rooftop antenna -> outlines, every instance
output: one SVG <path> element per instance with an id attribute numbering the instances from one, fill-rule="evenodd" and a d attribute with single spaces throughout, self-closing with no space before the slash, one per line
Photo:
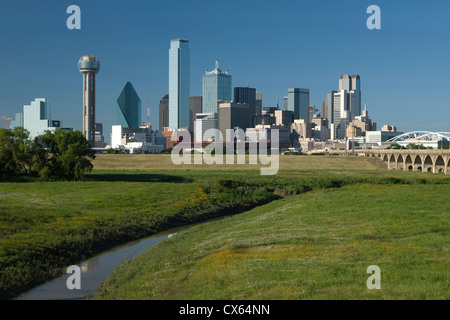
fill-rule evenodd
<path id="1" fill-rule="evenodd" d="M 277 109 L 279 109 L 279 96 L 277 96 Z"/>
<path id="2" fill-rule="evenodd" d="M 216 69 L 219 69 L 219 61 L 217 58 L 215 63 Z"/>
<path id="3" fill-rule="evenodd" d="M 247 81 L 247 82 L 247 86 L 249 89 L 250 85 L 249 81 Z"/>

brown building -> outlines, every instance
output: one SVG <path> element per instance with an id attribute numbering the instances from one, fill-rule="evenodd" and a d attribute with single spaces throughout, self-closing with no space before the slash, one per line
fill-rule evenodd
<path id="1" fill-rule="evenodd" d="M 164 128 L 169 126 L 169 96 L 167 93 L 161 100 L 159 106 L 159 130 L 163 132 Z"/>
<path id="2" fill-rule="evenodd" d="M 196 116 L 196 114 L 201 113 L 202 113 L 202 96 L 192 96 L 191 95 L 190 100 L 189 109 L 190 107 L 189 114 L 189 131 L 192 132 L 194 131 L 194 123 Z"/>
<path id="3" fill-rule="evenodd" d="M 218 110 L 218 123 L 219 129 L 222 133 L 224 141 L 226 138 L 226 129 L 233 129 L 237 127 L 244 130 L 251 127 L 250 107 L 246 104 L 234 103 L 220 103 Z"/>

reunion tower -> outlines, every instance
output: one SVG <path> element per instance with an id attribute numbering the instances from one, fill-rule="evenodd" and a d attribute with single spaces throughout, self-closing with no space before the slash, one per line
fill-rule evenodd
<path id="1" fill-rule="evenodd" d="M 78 63 L 78 69 L 83 75 L 83 134 L 86 139 L 90 142 L 93 147 L 95 138 L 95 78 L 96 74 L 100 69 L 100 62 L 95 56 L 91 55 L 86 55 L 81 57 Z"/>

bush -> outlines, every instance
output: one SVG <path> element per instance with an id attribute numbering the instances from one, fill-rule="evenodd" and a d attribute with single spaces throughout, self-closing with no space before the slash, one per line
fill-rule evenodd
<path id="1" fill-rule="evenodd" d="M 40 178 L 45 180 L 64 179 L 69 180 L 80 179 L 84 173 L 92 170 L 93 166 L 90 160 L 95 158 L 95 153 L 80 131 L 63 131 L 61 128 L 54 132 L 46 131 L 44 135 L 31 140 L 29 137 L 29 132 L 23 128 L 18 127 L 13 130 L 4 129 L 0 129 L 0 180 L 7 181 L 20 179 L 24 177 L 33 178 Z"/>

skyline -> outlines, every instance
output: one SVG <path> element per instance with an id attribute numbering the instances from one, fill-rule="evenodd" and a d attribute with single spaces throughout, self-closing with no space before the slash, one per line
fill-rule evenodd
<path id="1" fill-rule="evenodd" d="M 97 79 L 97 122 L 103 123 L 108 142 L 111 125 L 115 124 L 116 100 L 126 82 L 130 81 L 143 101 L 150 100 L 152 126 L 158 128 L 158 103 L 168 91 L 168 51 L 171 39 L 181 38 L 189 40 L 191 55 L 190 96 L 201 96 L 202 74 L 211 69 L 211 61 L 219 59 L 233 76 L 232 87 L 250 86 L 263 93 L 263 107 L 276 105 L 276 99 L 286 97 L 288 88 L 299 87 L 310 89 L 310 103 L 318 109 L 326 94 L 338 88 L 339 76 L 346 74 L 359 74 L 361 78 L 362 106 L 366 100 L 371 118 L 381 125 L 395 125 L 402 132 L 414 130 L 449 131 L 450 113 L 449 105 L 450 65 L 448 59 L 450 47 L 440 34 L 450 30 L 445 14 L 450 5 L 442 1 L 436 1 L 431 9 L 424 1 L 394 3 L 375 1 L 382 11 L 382 30 L 367 30 L 365 23 L 368 16 L 364 10 L 372 3 L 368 1 L 346 1 L 339 5 L 328 0 L 328 6 L 318 5 L 311 1 L 303 1 L 301 5 L 286 1 L 275 4 L 259 1 L 257 7 L 248 1 L 243 3 L 235 10 L 234 1 L 223 7 L 219 15 L 208 14 L 220 6 L 215 3 L 202 10 L 196 9 L 201 1 L 186 3 L 176 1 L 154 5 L 143 2 L 102 4 L 97 2 L 76 1 L 81 9 L 81 30 L 69 30 L 65 27 L 67 2 L 43 6 L 31 0 L 28 4 L 9 2 L 0 4 L 0 30 L 10 30 L 0 34 L 0 43 L 6 44 L 0 54 L 5 63 L 0 83 L 3 89 L 0 93 L 0 115 L 12 116 L 36 98 L 45 97 L 51 102 L 53 118 L 62 120 L 64 127 L 82 128 L 82 85 L 76 65 L 80 55 L 93 54 L 102 61 L 102 70 Z M 169 17 L 159 17 L 165 9 L 173 7 L 176 23 L 168 25 Z M 223 22 L 234 23 L 239 17 L 237 26 L 226 26 Z M 165 21 L 167 28 L 155 27 Z M 112 19 L 120 11 L 120 19 Z M 120 63 L 120 59 L 129 59 L 124 63 Z"/>

